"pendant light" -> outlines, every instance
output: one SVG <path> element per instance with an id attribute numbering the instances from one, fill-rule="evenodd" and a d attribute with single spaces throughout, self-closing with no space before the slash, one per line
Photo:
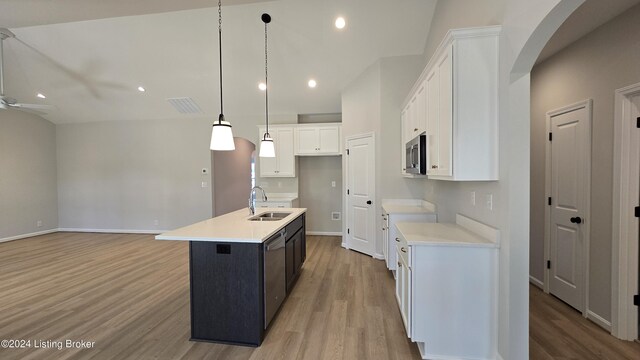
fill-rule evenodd
<path id="1" fill-rule="evenodd" d="M 266 131 L 261 141 L 260 148 L 259 157 L 275 157 L 275 149 L 273 139 L 269 133 L 268 120 L 268 67 L 267 44 L 267 24 L 270 23 L 271 19 L 270 15 L 265 13 L 266 14 L 262 14 L 261 18 L 265 25 L 265 91 L 265 113 Z"/>
<path id="2" fill-rule="evenodd" d="M 222 21 L 221 8 L 221 0 L 218 3 L 219 24 L 218 22 L 219 38 L 219 59 L 220 81 L 220 112 L 218 121 L 213 123 L 210 150 L 227 151 L 235 150 L 234 142 L 231 124 L 225 120 L 223 112 L 223 94 L 222 71 L 222 36 L 221 25 Z"/>

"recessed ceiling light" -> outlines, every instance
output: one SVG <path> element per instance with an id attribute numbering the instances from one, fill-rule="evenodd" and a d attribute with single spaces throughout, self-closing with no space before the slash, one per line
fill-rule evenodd
<path id="1" fill-rule="evenodd" d="M 317 86 L 317 82 L 313 79 L 312 79 L 308 81 L 308 86 L 311 88 L 315 88 Z"/>
<path id="2" fill-rule="evenodd" d="M 346 22 L 344 18 L 342 17 L 338 17 L 337 19 L 336 17 L 335 24 L 336 28 L 341 29 L 342 29 L 346 26 Z"/>
<path id="3" fill-rule="evenodd" d="M 39 98 L 44 99 L 47 97 L 41 93 L 37 93 L 37 95 L 35 95 Z"/>
<path id="4" fill-rule="evenodd" d="M 144 87 L 140 86 L 136 89 L 141 92 L 145 92 L 146 90 Z"/>
<path id="5" fill-rule="evenodd" d="M 258 87 L 261 91 L 265 91 L 267 88 L 266 84 L 261 82 L 262 83 L 259 83 Z"/>

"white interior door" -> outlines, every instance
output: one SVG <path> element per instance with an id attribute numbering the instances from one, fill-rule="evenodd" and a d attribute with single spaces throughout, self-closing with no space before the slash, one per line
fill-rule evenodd
<path id="1" fill-rule="evenodd" d="M 375 147 L 373 135 L 348 139 L 347 144 L 348 153 L 346 162 L 347 166 L 347 248 L 372 256 L 375 252 L 375 216 L 376 212 L 373 203 L 375 196 Z"/>
<path id="2" fill-rule="evenodd" d="M 549 114 L 549 124 L 552 136 L 549 142 L 551 172 L 550 177 L 551 197 L 549 245 L 550 264 L 549 289 L 551 293 L 580 311 L 585 311 L 585 278 L 586 274 L 585 263 L 587 259 L 589 189 L 591 143 L 590 138 L 590 101 L 576 106 Z"/>

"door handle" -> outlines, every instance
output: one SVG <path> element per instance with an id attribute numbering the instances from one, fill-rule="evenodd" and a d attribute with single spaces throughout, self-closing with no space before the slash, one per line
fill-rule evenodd
<path id="1" fill-rule="evenodd" d="M 370 201 L 369 199 L 366 203 L 369 205 L 373 204 L 372 203 L 371 199 Z"/>
<path id="2" fill-rule="evenodd" d="M 582 221 L 581 217 L 574 217 L 570 218 L 570 220 L 571 223 L 580 224 L 582 223 Z"/>

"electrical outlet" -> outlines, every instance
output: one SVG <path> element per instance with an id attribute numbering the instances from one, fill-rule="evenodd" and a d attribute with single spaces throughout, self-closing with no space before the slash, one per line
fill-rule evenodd
<path id="1" fill-rule="evenodd" d="M 487 194 L 485 199 L 486 203 L 486 208 L 489 210 L 493 210 L 493 195 L 491 194 Z"/>
<path id="2" fill-rule="evenodd" d="M 331 187 L 335 188 L 336 186 L 336 181 L 332 181 L 331 183 Z"/>
<path id="3" fill-rule="evenodd" d="M 208 182 L 204 181 L 201 183 L 201 187 L 203 188 L 207 188 L 208 186 Z"/>
<path id="4" fill-rule="evenodd" d="M 332 212 L 331 215 L 331 219 L 334 220 L 341 220 L 341 213 L 339 212 Z"/>
<path id="5" fill-rule="evenodd" d="M 42 227 L 42 222 L 43 221 L 39 220 L 36 222 L 36 226 L 38 227 Z"/>
<path id="6" fill-rule="evenodd" d="M 158 220 L 154 220 L 153 224 L 156 226 L 160 225 L 159 224 L 159 221 Z"/>
<path id="7" fill-rule="evenodd" d="M 472 206 L 475 206 L 476 204 L 476 193 L 475 191 L 471 191 L 470 196 L 470 201 Z"/>

